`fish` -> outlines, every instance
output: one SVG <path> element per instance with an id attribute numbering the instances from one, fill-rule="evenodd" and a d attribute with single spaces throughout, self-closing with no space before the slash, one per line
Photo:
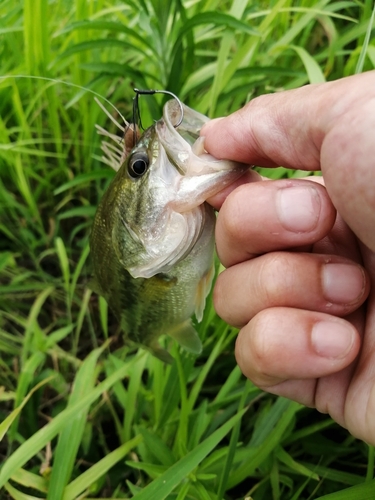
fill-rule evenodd
<path id="1" fill-rule="evenodd" d="M 174 358 L 159 344 L 159 337 L 166 334 L 173 338 L 187 351 L 197 355 L 202 351 L 202 344 L 191 320 L 194 313 L 198 323 L 202 319 L 206 298 L 211 288 L 214 275 L 214 246 L 215 210 L 205 201 L 242 175 L 250 166 L 227 160 L 217 160 L 204 150 L 204 138 L 199 136 L 202 126 L 210 119 L 174 98 L 164 104 L 162 117 L 140 135 L 131 124 L 125 130 L 122 150 L 117 137 L 97 126 L 99 132 L 118 142 L 115 146 L 105 142 L 102 147 L 106 155 L 103 160 L 118 171 L 99 203 L 91 230 L 90 248 L 94 279 L 92 288 L 104 297 L 119 322 L 126 341 L 146 349 L 164 362 L 170 363 Z"/>

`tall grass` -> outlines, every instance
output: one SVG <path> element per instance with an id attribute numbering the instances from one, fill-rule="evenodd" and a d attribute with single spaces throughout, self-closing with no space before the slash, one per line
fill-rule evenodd
<path id="1" fill-rule="evenodd" d="M 210 299 L 202 323 L 197 326 L 205 348 L 198 360 L 170 345 L 176 363 L 168 367 L 145 352 L 124 345 L 117 324 L 104 302 L 89 290 L 90 267 L 88 237 L 96 206 L 113 174 L 101 163 L 94 123 L 112 128 L 89 92 L 68 84 L 89 88 L 112 101 L 126 118 L 131 116 L 133 88 L 165 88 L 178 94 L 186 104 L 212 117 L 229 113 L 257 95 L 333 79 L 375 67 L 375 48 L 371 29 L 372 1 L 292 0 L 249 1 L 105 0 L 23 0 L 0 0 L 0 376 L 0 498 L 66 500 L 82 498 L 189 499 L 328 499 L 375 499 L 374 450 L 350 436 L 327 417 L 290 401 L 265 394 L 243 378 L 232 355 L 236 332 L 216 317 Z M 146 125 L 161 114 L 162 97 L 144 97 L 141 118 Z M 262 171 L 274 178 L 291 174 L 282 169 Z M 57 79 L 67 83 L 37 79 L 30 76 Z"/>

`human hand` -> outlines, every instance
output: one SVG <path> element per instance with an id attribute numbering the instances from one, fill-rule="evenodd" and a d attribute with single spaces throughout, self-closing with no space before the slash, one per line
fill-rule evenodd
<path id="1" fill-rule="evenodd" d="M 290 398 L 329 414 L 354 435 L 375 445 L 375 292 L 370 290 L 375 282 L 375 71 L 325 84 L 307 86 L 296 90 L 258 97 L 242 109 L 226 118 L 209 122 L 202 130 L 207 151 L 215 156 L 263 166 L 284 166 L 289 168 L 322 171 L 325 189 L 321 178 L 284 180 L 249 183 L 245 177 L 209 201 L 220 210 L 217 223 L 216 238 L 218 254 L 226 269 L 218 278 L 214 292 L 214 302 L 218 314 L 229 323 L 241 328 L 236 345 L 236 358 L 244 374 L 264 390 Z"/>

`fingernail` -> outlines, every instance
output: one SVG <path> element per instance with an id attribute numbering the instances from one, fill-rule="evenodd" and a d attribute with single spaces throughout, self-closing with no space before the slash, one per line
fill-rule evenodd
<path id="1" fill-rule="evenodd" d="M 328 263 L 323 266 L 322 271 L 323 296 L 329 301 L 335 303 L 347 304 L 359 300 L 364 293 L 365 285 L 365 276 L 361 267 L 353 264 L 333 263 Z"/>
<path id="2" fill-rule="evenodd" d="M 279 219 L 284 228 L 290 231 L 298 233 L 301 232 L 309 232 L 315 229 L 317 225 L 320 213 L 321 207 L 320 197 L 316 189 L 312 186 L 292 186 L 280 189 L 277 193 L 276 203 Z"/>
<path id="3" fill-rule="evenodd" d="M 312 346 L 317 354 L 323 357 L 334 359 L 340 359 L 346 356 L 346 354 L 350 351 L 355 339 L 355 331 L 349 324 L 342 322 L 337 322 L 323 321 L 315 324 L 312 330 L 311 340 Z"/>

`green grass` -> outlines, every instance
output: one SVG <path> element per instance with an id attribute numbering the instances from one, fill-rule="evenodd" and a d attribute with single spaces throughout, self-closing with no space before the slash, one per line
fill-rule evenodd
<path id="1" fill-rule="evenodd" d="M 375 46 L 371 30 L 373 2 L 318 0 L 241 1 L 105 0 L 23 0 L 0 0 L 0 449 L 0 498 L 66 500 L 82 498 L 189 499 L 296 499 L 357 500 L 375 498 L 374 450 L 346 433 L 325 416 L 284 399 L 264 394 L 241 376 L 233 355 L 236 331 L 224 324 L 214 313 L 210 298 L 199 330 L 205 349 L 197 360 L 170 344 L 175 363 L 168 367 L 147 353 L 124 346 L 115 320 L 105 303 L 88 289 L 90 274 L 88 238 L 95 208 L 113 174 L 102 163 L 95 123 L 112 128 L 90 93 L 75 86 L 82 86 L 108 98 L 129 119 L 134 87 L 167 89 L 177 94 L 188 105 L 212 117 L 232 112 L 256 95 L 338 78 L 375 67 Z M 162 97 L 142 97 L 142 120 L 147 125 L 160 116 Z M 273 178 L 303 174 L 263 168 L 263 173 Z M 15 74 L 64 80 L 69 85 L 35 78 L 15 78 Z"/>

